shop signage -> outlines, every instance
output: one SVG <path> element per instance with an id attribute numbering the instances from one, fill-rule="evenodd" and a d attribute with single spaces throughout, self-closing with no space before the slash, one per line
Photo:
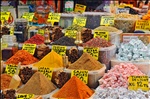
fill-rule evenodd
<path id="1" fill-rule="evenodd" d="M 97 60 L 98 60 L 99 54 L 99 48 L 94 48 L 90 47 L 92 48 L 88 47 L 85 47 L 83 51 L 84 52 L 88 53 L 92 56 Z"/>
<path id="2" fill-rule="evenodd" d="M 34 55 L 36 47 L 36 44 L 23 44 L 22 50 L 26 50 L 27 51 L 31 54 Z"/>
<path id="3" fill-rule="evenodd" d="M 148 91 L 149 89 L 149 85 L 148 87 L 149 81 L 148 83 L 149 79 L 148 76 L 130 76 L 128 80 L 128 89 L 131 90 L 135 90 L 142 89 L 144 91 Z"/>
<path id="4" fill-rule="evenodd" d="M 86 84 L 88 83 L 88 70 L 72 70 L 71 75 L 71 77 L 76 76 L 82 81 Z"/>
<path id="5" fill-rule="evenodd" d="M 114 25 L 114 17 L 112 16 L 102 16 L 101 18 L 100 25 L 109 26 Z"/>
<path id="6" fill-rule="evenodd" d="M 77 12 L 81 13 L 85 12 L 86 8 L 86 6 L 85 5 L 77 4 L 75 6 L 75 11 L 73 12 Z"/>
<path id="7" fill-rule="evenodd" d="M 80 26 L 85 26 L 86 24 L 87 17 L 74 17 L 73 24 L 76 24 Z"/>
<path id="8" fill-rule="evenodd" d="M 109 33 L 106 31 L 104 31 L 94 30 L 94 39 L 95 37 L 99 37 L 103 38 L 108 41 L 109 39 Z"/>
<path id="9" fill-rule="evenodd" d="M 52 46 L 52 50 L 53 50 L 60 55 L 63 56 L 67 53 L 66 52 L 67 47 L 65 46 L 53 45 Z"/>
<path id="10" fill-rule="evenodd" d="M 34 94 L 17 94 L 17 99 L 33 99 L 34 98 Z"/>
<path id="11" fill-rule="evenodd" d="M 66 30 L 65 32 L 65 36 L 66 36 L 76 39 L 76 37 L 77 31 L 75 30 Z"/>
<path id="12" fill-rule="evenodd" d="M 8 64 L 7 66 L 6 64 L 5 72 L 10 75 L 12 76 L 16 73 L 17 67 L 17 66 L 12 64 Z"/>
<path id="13" fill-rule="evenodd" d="M 53 71 L 53 69 L 46 67 L 39 67 L 38 70 L 40 72 L 46 76 L 49 80 L 51 80 Z"/>

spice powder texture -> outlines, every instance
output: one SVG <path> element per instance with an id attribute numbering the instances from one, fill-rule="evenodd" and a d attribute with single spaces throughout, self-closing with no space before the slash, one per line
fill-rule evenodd
<path id="1" fill-rule="evenodd" d="M 55 98 L 59 98 L 72 99 L 85 99 L 91 97 L 94 92 L 94 91 L 90 89 L 87 85 L 78 78 L 75 76 L 73 76 L 59 91 L 53 94 L 54 99 Z"/>
<path id="2" fill-rule="evenodd" d="M 62 60 L 62 56 L 61 56 L 54 51 L 52 50 L 51 52 L 44 57 L 38 62 L 33 65 L 33 66 L 38 67 L 48 67 L 55 68 L 59 68 L 63 66 Z"/>
<path id="3" fill-rule="evenodd" d="M 72 64 L 69 65 L 68 69 L 83 70 L 87 70 L 91 71 L 94 70 L 98 70 L 102 68 L 104 66 L 89 54 L 87 53 L 83 53 L 81 57 L 76 61 Z"/>
<path id="4" fill-rule="evenodd" d="M 35 58 L 35 57 L 25 50 L 20 50 L 16 52 L 16 54 L 9 58 L 6 62 L 6 64 L 14 64 L 17 65 L 20 61 L 21 63 L 21 65 L 27 65 L 32 64 L 38 61 L 39 60 Z"/>

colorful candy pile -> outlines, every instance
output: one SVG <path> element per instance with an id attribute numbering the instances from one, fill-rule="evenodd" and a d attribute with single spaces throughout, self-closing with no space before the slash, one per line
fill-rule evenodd
<path id="1" fill-rule="evenodd" d="M 104 74 L 104 75 L 99 81 L 101 89 L 102 88 L 112 87 L 113 88 L 119 87 L 123 87 L 127 88 L 128 86 L 128 77 L 131 76 L 140 76 L 145 75 L 139 70 L 138 69 L 135 65 L 128 63 L 126 64 L 122 63 L 118 65 L 113 66 L 115 67 L 113 68 L 109 71 L 107 72 L 109 73 Z"/>

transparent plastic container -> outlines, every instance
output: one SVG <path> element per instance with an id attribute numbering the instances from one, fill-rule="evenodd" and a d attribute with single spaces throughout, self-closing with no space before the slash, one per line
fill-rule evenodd
<path id="1" fill-rule="evenodd" d="M 106 65 L 106 71 L 110 69 L 110 60 L 115 56 L 116 50 L 116 45 L 111 45 L 113 46 L 102 48 L 100 48 L 98 61 L 101 62 L 101 63 Z M 81 56 L 83 52 L 83 47 L 78 47 L 78 48 L 80 55 Z"/>

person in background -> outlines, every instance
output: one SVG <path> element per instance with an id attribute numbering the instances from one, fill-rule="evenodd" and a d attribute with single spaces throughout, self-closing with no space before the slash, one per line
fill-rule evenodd
<path id="1" fill-rule="evenodd" d="M 110 4 L 110 0 L 103 0 L 101 4 L 97 7 L 96 7 L 95 11 L 104 11 L 104 7 L 105 5 L 109 5 Z"/>
<path id="2" fill-rule="evenodd" d="M 142 9 L 142 8 L 144 4 L 145 3 L 141 0 L 139 0 L 139 1 L 137 5 L 138 8 Z"/>
<path id="3" fill-rule="evenodd" d="M 148 0 L 145 1 L 145 5 L 149 6 L 148 7 L 148 10 L 150 10 L 150 1 Z"/>

